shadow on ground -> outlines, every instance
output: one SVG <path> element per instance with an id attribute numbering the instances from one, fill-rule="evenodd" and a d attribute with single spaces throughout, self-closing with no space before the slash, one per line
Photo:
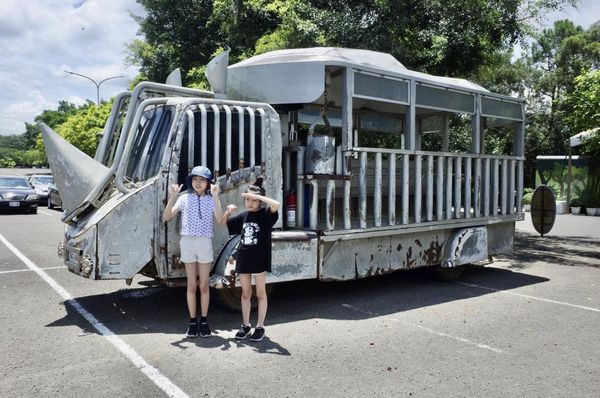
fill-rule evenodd
<path id="1" fill-rule="evenodd" d="M 488 290 L 470 287 L 462 284 L 441 282 L 434 280 L 429 269 L 417 269 L 364 279 L 344 282 L 327 282 L 305 281 L 277 284 L 269 301 L 268 325 L 291 323 L 301 320 L 317 319 L 356 320 L 397 313 L 493 293 Z M 187 311 L 184 288 L 168 288 L 160 286 L 148 286 L 121 290 L 106 294 L 78 297 L 76 301 L 117 335 L 154 333 L 167 334 L 183 334 L 187 325 Z M 460 281 L 502 290 L 512 289 L 545 282 L 549 279 L 500 268 L 469 266 Z M 216 304 L 218 293 L 212 290 L 209 317 L 215 336 L 207 339 L 197 339 L 196 344 L 200 346 L 228 348 L 233 345 L 245 344 L 230 338 L 240 325 L 241 314 L 224 310 Z M 67 301 L 65 305 L 67 313 L 63 318 L 51 323 L 47 327 L 55 327 L 76 325 L 86 332 L 97 333 L 95 329 L 76 312 L 71 303 Z M 267 339 L 262 347 L 270 347 L 282 355 L 286 355 L 285 349 Z M 360 312 L 348 309 L 346 305 L 362 307 L 366 304 L 377 313 Z M 181 347 L 184 339 L 172 343 Z M 255 319 L 255 312 L 250 319 Z"/>
<path id="2" fill-rule="evenodd" d="M 546 236 L 542 237 L 536 234 L 524 232 L 516 232 L 515 237 L 515 247 L 514 254 L 499 257 L 497 258 L 509 263 L 511 269 L 526 269 L 538 262 L 543 262 L 561 266 L 585 266 L 600 267 L 600 239 L 583 236 Z"/>

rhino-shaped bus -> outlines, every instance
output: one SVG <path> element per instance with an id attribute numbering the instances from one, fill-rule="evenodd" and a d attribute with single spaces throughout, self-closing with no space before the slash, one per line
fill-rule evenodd
<path id="1" fill-rule="evenodd" d="M 221 203 L 243 205 L 240 194 L 259 175 L 265 175 L 266 194 L 282 202 L 281 217 L 274 227 L 272 245 L 273 272 L 267 276 L 267 283 L 309 279 L 325 281 L 348 280 L 424 266 L 435 266 L 442 278 L 457 278 L 465 264 L 484 261 L 494 254 L 512 252 L 515 222 L 522 219 L 525 109 L 522 99 L 496 94 L 463 79 L 434 76 L 409 70 L 389 54 L 374 51 L 339 48 L 311 48 L 272 51 L 229 66 L 226 51 L 208 63 L 207 75 L 212 91 L 183 88 L 176 73 L 172 73 L 165 84 L 145 82 L 117 96 L 93 160 L 43 125 L 43 136 L 49 162 L 63 201 L 64 241 L 58 249 L 70 271 L 88 279 L 131 279 L 139 273 L 174 286 L 185 281 L 185 270 L 179 259 L 178 218 L 165 223 L 161 220 L 170 184 L 182 184 L 191 167 L 201 164 L 210 167 L 221 190 Z M 225 297 L 233 295 L 238 285 L 233 266 L 226 261 L 240 237 L 229 237 L 226 228 L 217 226 L 213 242 L 216 255 L 210 284 Z M 504 153 L 489 153 L 489 142 L 506 142 Z"/>

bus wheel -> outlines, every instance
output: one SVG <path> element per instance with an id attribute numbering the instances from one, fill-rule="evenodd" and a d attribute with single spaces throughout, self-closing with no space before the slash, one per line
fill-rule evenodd
<path id="1" fill-rule="evenodd" d="M 234 312 L 241 312 L 241 287 L 237 287 L 229 288 L 225 287 L 225 288 L 216 289 L 218 293 L 219 298 L 219 302 L 224 309 Z M 256 297 L 256 293 L 255 286 L 252 286 L 251 310 L 257 309 L 258 305 Z M 266 293 L 268 298 L 270 297 L 273 289 L 273 285 L 267 283 L 266 288 Z"/>
<path id="2" fill-rule="evenodd" d="M 466 267 L 463 265 L 451 267 L 443 267 L 439 265 L 434 267 L 434 271 L 436 276 L 439 280 L 447 282 L 451 282 L 455 281 L 460 278 L 464 271 Z"/>

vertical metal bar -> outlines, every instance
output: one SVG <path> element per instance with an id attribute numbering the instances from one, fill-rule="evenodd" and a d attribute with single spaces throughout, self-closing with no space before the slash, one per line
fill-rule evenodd
<path id="1" fill-rule="evenodd" d="M 405 130 L 406 142 L 405 140 L 406 148 L 407 149 L 415 150 L 416 140 L 416 82 L 414 79 L 411 79 L 409 89 L 409 105 L 407 108 L 407 112 L 405 121 L 407 125 Z"/>
<path id="2" fill-rule="evenodd" d="M 374 225 L 378 227 L 381 226 L 382 214 L 382 153 L 378 151 L 375 155 L 375 173 L 374 196 Z"/>
<path id="3" fill-rule="evenodd" d="M 292 179 L 292 175 L 291 162 L 292 152 L 290 151 L 285 151 L 284 154 L 284 177 L 285 175 L 284 182 L 284 193 L 287 194 L 291 189 Z"/>
<path id="4" fill-rule="evenodd" d="M 478 154 L 481 153 L 481 139 L 480 141 L 481 135 L 481 94 L 476 94 L 474 99 L 475 103 L 475 113 L 472 120 L 472 153 Z"/>
<path id="5" fill-rule="evenodd" d="M 249 167 L 256 167 L 255 154 L 256 142 L 255 131 L 255 115 L 254 111 L 251 107 L 247 107 L 246 109 L 249 115 L 250 132 L 250 162 Z"/>
<path id="6" fill-rule="evenodd" d="M 501 183 L 500 187 L 501 199 L 501 214 L 503 215 L 507 214 L 508 202 L 507 194 L 508 188 L 508 159 L 502 159 L 501 166 L 502 167 L 501 172 Z"/>
<path id="7" fill-rule="evenodd" d="M 267 132 L 267 119 L 265 110 L 261 108 L 258 108 L 258 112 L 260 116 L 261 124 L 261 133 L 260 137 L 261 143 L 260 148 L 261 146 L 261 173 L 265 173 L 266 162 L 266 158 Z"/>
<path id="8" fill-rule="evenodd" d="M 318 216 L 318 181 L 315 179 L 310 180 L 312 194 L 312 198 L 310 208 L 310 230 L 317 230 Z"/>
<path id="9" fill-rule="evenodd" d="M 389 225 L 395 225 L 396 221 L 395 219 L 396 199 L 396 154 L 389 154 L 388 176 L 389 180 L 388 193 L 388 221 Z"/>
<path id="10" fill-rule="evenodd" d="M 241 171 L 245 166 L 245 152 L 244 137 L 245 133 L 244 118 L 244 109 L 240 106 L 234 106 L 234 108 L 238 113 L 238 151 L 239 163 L 240 177 L 241 175 Z"/>
<path id="11" fill-rule="evenodd" d="M 445 158 L 442 156 L 437 156 L 436 159 L 436 220 L 440 221 L 444 219 L 443 207 L 444 199 L 444 191 L 443 187 L 444 177 L 444 168 Z"/>
<path id="12" fill-rule="evenodd" d="M 299 228 L 304 227 L 304 201 L 305 203 L 304 180 L 304 148 L 302 147 L 298 147 L 297 157 L 296 162 L 297 177 L 296 184 L 297 201 L 296 212 L 296 222 Z"/>
<path id="13" fill-rule="evenodd" d="M 462 185 L 461 181 L 462 177 L 462 158 L 457 156 L 454 160 L 455 164 L 454 181 L 454 214 L 456 219 L 461 218 L 461 205 Z"/>
<path id="14" fill-rule="evenodd" d="M 342 76 L 342 119 L 341 123 L 342 133 L 342 150 L 346 151 L 351 149 L 353 145 L 353 105 L 354 73 L 355 73 L 353 69 L 347 67 L 343 69 Z"/>
<path id="15" fill-rule="evenodd" d="M 447 159 L 446 183 L 446 219 L 452 219 L 453 216 L 452 211 L 452 200 L 453 170 L 453 157 L 449 156 Z"/>
<path id="16" fill-rule="evenodd" d="M 490 169 L 491 165 L 490 158 L 485 158 L 484 162 L 483 181 L 482 187 L 483 193 L 483 216 L 488 217 L 490 213 L 490 191 L 491 187 L 490 176 Z"/>
<path id="17" fill-rule="evenodd" d="M 186 114 L 188 118 L 188 149 L 187 147 L 188 153 L 188 174 L 194 166 L 194 146 L 195 126 L 195 122 L 194 113 L 190 109 L 186 110 Z"/>
<path id="18" fill-rule="evenodd" d="M 515 214 L 515 198 L 516 200 L 515 193 L 516 195 L 515 186 L 516 160 L 512 159 L 509 162 L 509 172 L 508 193 L 507 191 L 508 197 L 508 206 L 507 210 L 508 214 Z"/>
<path id="19" fill-rule="evenodd" d="M 516 209 L 517 213 L 521 214 L 523 210 L 523 196 L 524 174 L 524 164 L 523 160 L 517 160 L 517 190 L 516 205 Z"/>
<path id="20" fill-rule="evenodd" d="M 426 198 L 426 221 L 431 222 L 433 219 L 433 200 L 434 168 L 434 159 L 433 155 L 427 155 L 426 176 L 427 187 Z"/>
<path id="21" fill-rule="evenodd" d="M 213 152 L 214 167 L 213 167 L 215 175 L 215 181 L 219 177 L 220 173 L 220 114 L 218 106 L 216 104 L 212 104 L 211 107 L 214 116 L 213 139 L 214 144 L 213 148 L 214 154 Z"/>
<path id="22" fill-rule="evenodd" d="M 351 188 L 351 180 L 349 179 L 344 181 L 344 197 L 343 201 L 344 223 L 344 229 L 351 229 L 352 225 L 351 224 L 351 208 L 350 204 Z"/>
<path id="23" fill-rule="evenodd" d="M 499 159 L 493 159 L 492 172 L 492 206 L 491 215 L 498 215 L 499 190 L 499 184 L 500 186 L 499 177 Z"/>
<path id="24" fill-rule="evenodd" d="M 473 192 L 474 210 L 474 217 L 481 217 L 481 184 L 482 180 L 481 171 L 481 158 L 477 157 L 475 160 L 475 171 Z"/>
<path id="25" fill-rule="evenodd" d="M 331 179 L 327 180 L 326 207 L 326 217 L 327 223 L 326 228 L 330 231 L 335 229 L 335 180 Z"/>
<path id="26" fill-rule="evenodd" d="M 343 202 L 344 224 L 344 229 L 351 229 L 352 225 L 351 214 L 351 181 L 350 160 L 350 156 L 344 156 L 342 163 L 342 172 L 346 179 L 344 181 L 344 195 Z"/>
<path id="27" fill-rule="evenodd" d="M 232 125 L 231 110 L 228 105 L 223 105 L 223 109 L 225 110 L 226 118 L 226 171 L 228 177 L 231 173 L 232 153 Z"/>
<path id="28" fill-rule="evenodd" d="M 409 155 L 404 154 L 402 157 L 402 209 L 401 224 L 408 224 L 409 216 Z"/>
<path id="29" fill-rule="evenodd" d="M 464 160 L 465 165 L 464 172 L 464 218 L 471 218 L 471 189 L 472 183 L 471 185 L 472 177 L 472 159 L 469 157 L 465 157 Z"/>
<path id="30" fill-rule="evenodd" d="M 198 107 L 201 113 L 201 138 L 200 142 L 201 150 L 201 163 L 203 166 L 207 166 L 207 112 L 206 108 L 203 104 L 199 104 Z"/>
<path id="31" fill-rule="evenodd" d="M 415 162 L 414 163 L 414 223 L 421 223 L 421 214 L 422 192 L 422 188 L 421 184 L 422 176 L 422 155 L 415 155 L 414 158 Z"/>
<path id="32" fill-rule="evenodd" d="M 367 183 L 366 179 L 367 157 L 367 152 L 361 152 L 360 155 L 359 185 L 359 216 L 360 220 L 359 222 L 360 228 L 366 228 L 367 226 L 366 217 L 367 219 Z"/>

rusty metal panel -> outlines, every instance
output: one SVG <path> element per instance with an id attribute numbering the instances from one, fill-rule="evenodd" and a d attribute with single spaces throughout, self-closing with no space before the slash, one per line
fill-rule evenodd
<path id="1" fill-rule="evenodd" d="M 441 261 L 444 242 L 449 230 L 441 230 L 439 231 L 426 231 L 412 234 L 375 236 L 367 238 L 341 240 L 330 242 L 324 242 L 321 247 L 322 256 L 319 278 L 323 280 L 348 280 L 382 274 L 401 269 L 408 269 L 437 264 Z"/>
<path id="2" fill-rule="evenodd" d="M 98 259 L 97 271 L 100 279 L 118 279 L 133 278 L 154 256 L 154 237 L 156 225 L 158 221 L 156 183 L 155 182 L 124 195 L 120 195 L 108 201 L 104 206 L 111 210 L 97 223 L 98 243 L 98 249 L 97 253 Z"/>

